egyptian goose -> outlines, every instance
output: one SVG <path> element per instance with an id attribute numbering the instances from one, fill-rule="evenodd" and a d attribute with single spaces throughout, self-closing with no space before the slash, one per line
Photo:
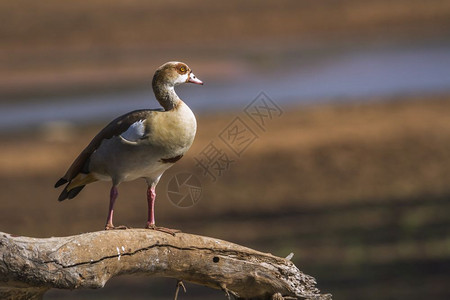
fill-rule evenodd
<path id="1" fill-rule="evenodd" d="M 130 181 L 143 177 L 147 183 L 148 218 L 146 228 L 167 231 L 167 228 L 155 227 L 154 206 L 156 194 L 155 188 L 163 173 L 182 157 L 188 150 L 192 144 L 196 133 L 196 120 L 192 110 L 178 97 L 173 86 L 188 82 L 203 85 L 202 81 L 195 76 L 187 65 L 181 62 L 167 62 L 158 68 L 155 73 L 152 82 L 153 91 L 162 109 L 145 109 L 132 111 L 115 119 L 99 132 L 74 161 L 64 176 L 55 184 L 55 188 L 67 183 L 57 200 L 61 201 L 74 198 L 88 184 L 98 181 L 112 181 L 109 208 L 105 230 L 114 229 L 113 220 L 113 214 L 114 204 L 118 196 L 118 186 L 121 182 Z"/>

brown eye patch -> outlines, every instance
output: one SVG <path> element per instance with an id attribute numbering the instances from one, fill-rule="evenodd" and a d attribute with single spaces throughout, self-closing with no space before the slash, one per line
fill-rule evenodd
<path id="1" fill-rule="evenodd" d="M 188 68 L 185 64 L 181 64 L 181 63 L 176 66 L 177 72 L 181 74 L 185 74 L 188 70 Z"/>

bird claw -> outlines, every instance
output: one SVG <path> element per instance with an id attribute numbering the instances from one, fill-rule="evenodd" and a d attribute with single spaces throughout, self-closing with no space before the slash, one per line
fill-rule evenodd
<path id="1" fill-rule="evenodd" d="M 129 227 L 125 226 L 126 225 L 114 226 L 115 225 L 106 224 L 105 229 L 106 230 L 122 230 L 129 229 Z"/>
<path id="2" fill-rule="evenodd" d="M 175 236 L 176 233 L 180 233 L 181 231 L 182 230 L 175 229 L 171 229 L 163 227 L 158 227 L 153 224 L 147 224 L 146 227 L 146 229 L 150 229 L 158 231 L 165 233 L 170 234 L 173 236 Z"/>

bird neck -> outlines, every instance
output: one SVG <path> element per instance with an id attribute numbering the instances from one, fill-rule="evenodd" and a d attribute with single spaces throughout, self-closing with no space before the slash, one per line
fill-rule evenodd
<path id="1" fill-rule="evenodd" d="M 166 83 L 160 82 L 158 81 L 160 80 L 153 80 L 153 89 L 156 99 L 165 110 L 168 111 L 175 109 L 179 104 L 181 100 L 176 93 L 174 89 L 174 86 Z"/>

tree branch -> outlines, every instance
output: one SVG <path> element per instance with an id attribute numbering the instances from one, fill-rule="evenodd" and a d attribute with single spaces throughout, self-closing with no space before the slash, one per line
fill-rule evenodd
<path id="1" fill-rule="evenodd" d="M 316 287 L 314 278 L 301 272 L 291 261 L 218 239 L 183 233 L 178 233 L 174 236 L 154 230 L 142 229 L 128 229 L 93 232 L 67 237 L 40 238 L 20 237 L 0 232 L 0 299 L 40 299 L 49 288 L 69 289 L 86 288 L 102 288 L 110 278 L 118 275 L 139 273 L 154 277 L 169 277 L 221 290 L 238 298 L 267 299 L 290 299 L 294 298 L 307 299 L 331 299 L 331 295 L 322 295 Z"/>

